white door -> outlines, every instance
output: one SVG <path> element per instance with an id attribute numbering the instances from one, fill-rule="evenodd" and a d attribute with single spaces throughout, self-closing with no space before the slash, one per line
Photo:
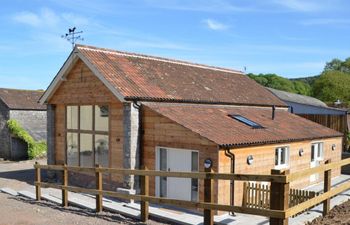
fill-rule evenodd
<path id="1" fill-rule="evenodd" d="M 310 168 L 312 168 L 316 167 L 320 165 L 320 160 L 322 159 L 323 151 L 323 147 L 322 143 L 314 143 L 316 144 L 312 144 L 311 149 L 311 155 Z M 319 174 L 317 173 L 315 174 L 310 175 L 310 182 L 314 182 L 318 180 L 319 176 Z"/>
<path id="2" fill-rule="evenodd" d="M 166 171 L 179 172 L 191 172 L 193 169 L 192 161 L 194 157 L 192 155 L 193 151 L 189 150 L 174 149 L 168 148 L 159 148 L 157 151 L 157 169 Z M 191 200 L 193 192 L 192 191 L 193 188 L 192 179 L 188 178 L 162 177 L 156 179 L 156 192 L 157 196 L 170 198 L 182 200 Z"/>
<path id="3" fill-rule="evenodd" d="M 191 178 L 180 178 L 168 177 L 167 188 L 167 197 L 182 200 L 191 200 Z M 177 172 L 191 172 L 191 151 L 181 150 L 168 150 L 168 171 Z"/>

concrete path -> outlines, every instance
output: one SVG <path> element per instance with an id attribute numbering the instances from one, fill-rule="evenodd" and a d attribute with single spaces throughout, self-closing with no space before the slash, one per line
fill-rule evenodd
<path id="1" fill-rule="evenodd" d="M 189 224 L 199 225 L 203 223 L 203 218 L 201 215 L 184 211 L 177 211 L 173 209 L 154 205 L 150 205 L 149 212 L 152 217 L 173 223 L 191 225 Z M 215 216 L 214 220 L 216 224 L 229 225 L 237 225 L 256 224 L 260 225 L 269 224 L 269 219 L 265 217 L 238 213 L 233 216 L 227 214 L 219 216 Z M 105 210 L 118 213 L 130 217 L 140 219 L 140 204 L 136 203 L 127 203 L 103 198 L 103 206 Z M 95 197 L 92 195 L 69 192 L 68 197 L 69 204 L 93 211 L 95 210 Z M 294 218 L 289 218 L 289 223 L 292 224 L 300 225 L 312 220 L 322 215 L 322 205 L 319 205 L 304 213 Z M 57 189 L 47 188 L 42 188 L 42 198 L 46 200 L 59 204 L 61 204 L 61 191 Z M 1 188 L 0 191 L 14 196 L 19 195 L 24 196 L 31 199 L 35 199 L 35 190 L 33 185 L 32 187 L 22 191 L 16 191 L 9 188 Z M 331 199 L 331 208 L 346 201 L 350 198 L 350 189 Z M 332 188 L 346 182 L 350 181 L 350 175 L 342 175 L 332 180 Z M 319 191 L 323 191 L 323 185 L 322 183 L 309 187 L 308 190 Z"/>

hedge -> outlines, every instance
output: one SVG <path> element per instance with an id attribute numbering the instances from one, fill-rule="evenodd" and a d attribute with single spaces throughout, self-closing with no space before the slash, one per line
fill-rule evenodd
<path id="1" fill-rule="evenodd" d="M 24 129 L 22 127 L 19 123 L 19 122 L 13 119 L 11 119 L 7 121 L 7 125 L 11 133 L 12 134 L 26 143 L 28 147 L 28 155 L 29 159 L 32 159 L 42 157 L 46 155 L 47 150 L 47 146 L 45 141 L 35 141 L 33 137 Z"/>

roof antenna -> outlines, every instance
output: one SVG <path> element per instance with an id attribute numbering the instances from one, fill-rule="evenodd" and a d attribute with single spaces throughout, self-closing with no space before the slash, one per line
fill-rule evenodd
<path id="1" fill-rule="evenodd" d="M 244 66 L 244 74 L 246 74 L 246 70 L 247 70 L 246 66 Z"/>
<path id="2" fill-rule="evenodd" d="M 72 48 L 74 49 L 75 43 L 79 40 L 84 41 L 84 40 L 80 35 L 76 36 L 78 34 L 84 33 L 82 32 L 84 31 L 79 31 L 75 32 L 76 28 L 77 27 L 73 27 L 68 29 L 68 33 L 65 33 L 67 34 L 60 36 L 70 42 L 72 44 Z"/>

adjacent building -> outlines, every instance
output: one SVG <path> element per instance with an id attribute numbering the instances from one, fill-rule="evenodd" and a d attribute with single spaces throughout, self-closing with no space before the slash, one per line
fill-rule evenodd
<path id="1" fill-rule="evenodd" d="M 7 121 L 10 119 L 16 119 L 27 132 L 36 140 L 46 140 L 46 106 L 39 104 L 38 101 L 44 91 L 23 90 L 0 88 L 0 158 L 15 160 L 25 159 L 28 157 L 27 152 L 27 144 L 11 135 L 7 127 Z"/>
<path id="2" fill-rule="evenodd" d="M 330 128 L 338 131 L 344 134 L 344 138 L 343 145 L 345 151 L 346 149 L 346 143 L 348 131 L 348 122 L 347 109 L 335 108 L 327 106 L 324 102 L 312 97 L 288 92 L 274 89 L 272 88 L 268 88 L 272 93 L 286 103 L 289 107 L 289 111 L 300 116 Z"/>

